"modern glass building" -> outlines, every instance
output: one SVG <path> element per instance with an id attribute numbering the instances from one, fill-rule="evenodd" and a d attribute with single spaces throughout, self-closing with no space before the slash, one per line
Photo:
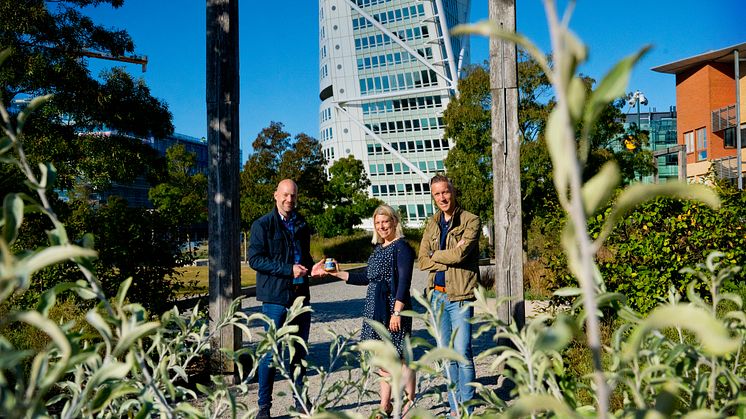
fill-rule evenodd
<path id="1" fill-rule="evenodd" d="M 208 167 L 207 143 L 201 139 L 181 134 L 175 133 L 167 137 L 163 138 L 148 137 L 150 138 L 131 137 L 151 146 L 162 156 L 166 156 L 166 151 L 173 146 L 179 144 L 183 145 L 188 152 L 194 153 L 196 157 L 194 170 L 207 175 Z M 95 194 L 92 199 L 99 202 L 105 202 L 109 197 L 114 195 L 119 196 L 125 199 L 130 207 L 139 207 L 152 208 L 153 206 L 148 197 L 149 189 L 154 186 L 143 176 L 139 176 L 132 183 L 126 184 L 115 182 L 114 181 L 110 189 Z M 112 135 L 113 133 L 109 131 L 96 133 L 99 135 Z"/>
<path id="2" fill-rule="evenodd" d="M 471 0 L 319 0 L 320 110 L 320 141 L 329 165 L 340 158 L 352 155 L 364 163 L 371 181 L 368 195 L 381 199 L 400 211 L 413 225 L 421 224 L 433 211 L 428 181 L 438 171 L 444 171 L 444 160 L 451 145 L 444 137 L 442 115 L 452 94 L 456 93 L 459 69 L 469 62 L 468 37 L 458 38 L 450 36 L 449 31 L 455 25 L 467 22 Z"/>
<path id="3" fill-rule="evenodd" d="M 633 124 L 637 125 L 639 116 L 639 125 L 641 130 L 649 131 L 649 143 L 646 149 L 661 154 L 655 157 L 658 171 L 657 179 L 652 176 L 646 177 L 642 181 L 648 183 L 661 182 L 678 179 L 679 161 L 679 153 L 673 150 L 677 145 L 677 115 L 675 106 L 671 106 L 668 112 L 660 112 L 655 110 L 639 113 L 629 113 L 625 114 L 624 126 L 626 131 Z"/>

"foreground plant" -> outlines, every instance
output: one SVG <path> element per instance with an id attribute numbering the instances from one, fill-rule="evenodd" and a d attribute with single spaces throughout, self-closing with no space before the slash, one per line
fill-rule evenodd
<path id="1" fill-rule="evenodd" d="M 567 215 L 567 221 L 562 236 L 562 244 L 568 259 L 569 268 L 578 281 L 580 288 L 561 290 L 563 296 L 580 296 L 582 311 L 577 319 L 585 324 L 587 343 L 592 353 L 595 398 L 597 403 L 595 414 L 603 418 L 609 415 L 610 380 L 602 365 L 602 346 L 599 322 L 599 304 L 618 297 L 605 294 L 603 281 L 595 262 L 595 256 L 618 221 L 635 206 L 659 196 L 666 196 L 698 200 L 715 208 L 719 206 L 719 200 L 715 192 L 705 186 L 674 183 L 651 185 L 635 184 L 624 189 L 617 198 L 598 237 L 589 236 L 587 221 L 597 210 L 608 203 L 620 181 L 619 170 L 615 162 L 607 162 L 595 176 L 586 182 L 582 183 L 582 170 L 588 158 L 590 140 L 601 112 L 608 103 L 624 94 L 633 66 L 645 52 L 647 47 L 620 62 L 600 81 L 595 90 L 589 91 L 576 73 L 578 68 L 587 58 L 587 49 L 567 26 L 575 3 L 570 1 L 565 14 L 560 21 L 554 0 L 544 0 L 550 30 L 554 67 L 550 66 L 545 55 L 531 42 L 519 35 L 502 31 L 495 22 L 484 22 L 474 26 L 458 29 L 457 33 L 474 32 L 501 38 L 519 45 L 529 52 L 543 69 L 554 89 L 557 102 L 547 121 L 546 140 L 553 167 L 553 179 L 560 203 Z M 672 322 L 667 325 L 687 328 L 697 333 L 719 323 L 710 313 L 677 304 L 662 315 L 653 314 L 638 327 L 640 335 L 644 335 L 645 327 L 653 328 L 660 316 L 669 316 Z M 715 328 L 699 338 L 716 339 L 724 345 L 714 347 L 703 340 L 703 351 L 713 356 L 721 356 L 736 349 L 738 341 L 731 339 L 725 328 Z M 566 406 L 556 403 L 557 395 L 556 386 L 544 387 L 546 382 L 542 381 L 539 387 L 543 390 L 529 389 L 532 398 L 541 393 L 541 401 L 526 412 L 545 409 L 565 414 Z M 529 326 L 521 342 L 529 344 L 535 340 L 537 327 Z M 519 350 L 512 355 L 528 361 L 527 354 Z M 527 371 L 530 383 L 535 384 L 534 371 Z M 520 410 L 522 405 L 520 397 L 514 410 Z"/>

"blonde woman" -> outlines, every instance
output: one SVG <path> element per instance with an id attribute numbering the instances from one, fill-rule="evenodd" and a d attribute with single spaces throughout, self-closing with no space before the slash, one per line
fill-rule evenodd
<path id="1" fill-rule="evenodd" d="M 352 285 L 368 285 L 363 315 L 367 319 L 378 321 L 388 327 L 393 342 L 402 358 L 404 338 L 411 333 L 412 323 L 411 317 L 400 317 L 400 312 L 411 307 L 410 289 L 415 252 L 403 238 L 403 232 L 398 214 L 388 205 L 381 205 L 373 212 L 374 230 L 372 242 L 375 246 L 369 259 L 367 268 L 360 272 L 353 273 L 337 271 L 329 272 L 329 274 L 337 277 Z M 415 393 L 415 373 L 403 365 L 405 386 L 408 399 L 405 411 L 412 407 Z M 392 410 L 390 384 L 385 380 L 380 380 L 381 413 L 390 414 Z M 361 340 L 381 339 L 365 319 L 364 319 L 361 334 Z M 389 375 L 387 371 L 380 370 L 379 374 L 385 378 Z"/>

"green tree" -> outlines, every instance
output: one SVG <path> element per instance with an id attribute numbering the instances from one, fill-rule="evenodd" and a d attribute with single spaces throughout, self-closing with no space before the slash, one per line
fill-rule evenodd
<path id="1" fill-rule="evenodd" d="M 445 137 L 453 140 L 455 144 L 445 161 L 446 170 L 460 193 L 460 203 L 467 209 L 477 214 L 484 220 L 492 220 L 493 214 L 491 135 L 489 73 L 483 66 L 475 66 L 467 70 L 467 75 L 459 81 L 460 97 L 452 99 L 444 113 Z M 523 201 L 524 214 L 533 215 L 546 196 L 554 196 L 550 160 L 542 139 L 545 122 L 553 105 L 550 82 L 534 59 L 519 49 L 518 60 L 519 106 L 518 113 L 519 132 L 522 138 L 521 156 Z"/>
<path id="2" fill-rule="evenodd" d="M 325 162 L 319 141 L 303 133 L 298 134 L 293 138 L 285 131 L 282 123 L 272 122 L 260 132 L 252 144 L 253 151 L 246 162 L 240 175 L 241 217 L 243 229 L 247 230 L 253 221 L 272 209 L 274 205 L 273 193 L 278 182 L 287 178 L 295 181 L 299 188 L 299 212 L 308 217 L 322 213 L 325 200 L 326 176 L 324 169 Z"/>
<path id="3" fill-rule="evenodd" d="M 99 256 L 94 263 L 97 273 L 107 295 L 115 295 L 121 282 L 132 276 L 132 283 L 129 295 L 131 299 L 143 305 L 152 313 L 162 313 L 173 305 L 176 294 L 181 285 L 176 279 L 176 267 L 183 265 L 184 261 L 177 232 L 172 223 L 158 212 L 142 208 L 129 207 L 123 199 L 113 196 L 104 204 L 97 207 L 92 207 L 82 202 L 73 203 L 73 209 L 67 223 L 71 237 L 82 238 L 83 233 L 92 233 Z"/>
<path id="4" fill-rule="evenodd" d="M 329 237 L 352 234 L 353 228 L 361 223 L 362 219 L 369 217 L 377 206 L 381 204 L 380 200 L 367 197 L 367 187 L 371 185 L 362 162 L 351 155 L 335 161 L 329 169 L 330 178 L 326 188 L 326 193 L 328 198 L 326 210 L 321 214 L 313 218 L 313 223 L 318 233 L 324 237 Z"/>
<path id="5" fill-rule="evenodd" d="M 187 151 L 185 146 L 177 143 L 166 151 L 168 173 L 166 182 L 157 185 L 149 190 L 149 198 L 164 218 L 179 228 L 182 232 L 186 231 L 189 236 L 189 230 L 193 225 L 207 220 L 207 176 L 195 170 L 196 154 Z"/>
<path id="6" fill-rule="evenodd" d="M 90 207 L 89 193 L 107 190 L 113 182 L 128 183 L 144 174 L 152 181 L 165 174 L 163 161 L 151 147 L 142 142 L 142 137 L 162 137 L 172 133 L 171 115 L 165 103 L 153 96 L 144 81 L 132 77 L 122 68 L 113 68 L 95 76 L 89 71 L 87 54 L 91 52 L 115 57 L 133 53 L 134 44 L 127 32 L 98 25 L 80 11 L 89 5 L 120 7 L 123 0 L 64 0 L 60 1 L 0 1 L 0 45 L 13 51 L 0 70 L 0 99 L 13 118 L 25 107 L 25 99 L 52 93 L 52 99 L 32 115 L 19 138 L 31 167 L 50 162 L 56 169 L 55 190 L 66 192 L 71 201 L 67 203 L 49 195 L 61 221 L 72 224 L 71 237 L 81 239 L 84 232 L 94 232 L 96 240 L 108 245 L 101 248 L 100 260 L 106 262 L 98 266 L 103 278 L 116 276 L 116 284 L 107 284 L 109 291 L 129 275 L 137 277 L 132 289 L 139 302 L 151 306 L 167 302 L 173 288 L 165 277 L 179 262 L 177 237 L 157 215 L 126 208 L 119 199 L 114 206 Z M 40 217 L 23 228 L 13 251 L 23 252 L 43 245 L 44 234 L 39 233 L 54 227 Z M 0 168 L 0 195 L 29 190 L 15 167 L 3 164 Z M 75 278 L 66 275 L 64 265 L 59 272 L 42 272 L 35 276 L 31 288 L 40 290 L 55 283 Z"/>
<path id="7" fill-rule="evenodd" d="M 16 100 L 53 93 L 53 99 L 32 117 L 34 123 L 27 126 L 22 138 L 29 161 L 33 164 L 49 162 L 56 166 L 58 174 L 57 188 L 70 190 L 78 183 L 84 183 L 94 190 L 106 189 L 113 180 L 126 183 L 157 166 L 157 157 L 151 148 L 131 136 L 165 136 L 173 131 L 170 114 L 165 103 L 153 97 L 143 81 L 134 79 L 121 68 L 104 71 L 98 79 L 89 73 L 86 56 L 88 51 L 117 57 L 134 52 L 134 43 L 125 31 L 106 28 L 96 24 L 78 9 L 93 4 L 120 7 L 122 0 L 65 0 L 55 2 L 33 1 L 16 2 L 0 1 L 0 46 L 12 48 L 12 53 L 0 72 L 0 93 L 3 104 L 16 114 L 24 105 L 9 106 Z M 102 131 L 114 133 L 110 135 L 86 135 L 81 133 Z M 4 189 L 12 185 L 3 185 L 4 192 L 21 188 Z"/>
<path id="8" fill-rule="evenodd" d="M 325 199 L 325 188 L 327 181 L 325 170 L 326 160 L 323 155 L 321 145 L 317 140 L 303 133 L 297 134 L 287 150 L 282 156 L 279 168 L 278 181 L 285 178 L 294 179 L 298 185 L 299 191 L 299 209 L 307 215 L 322 213 Z"/>
<path id="9" fill-rule="evenodd" d="M 452 99 L 443 115 L 445 126 L 445 137 L 453 139 L 455 144 L 449 152 L 444 164 L 454 186 L 459 192 L 459 203 L 466 209 L 476 214 L 485 221 L 493 219 L 491 139 L 491 121 L 490 110 L 491 98 L 489 88 L 489 73 L 482 67 L 476 66 L 467 70 L 467 76 L 459 80 L 459 96 Z"/>

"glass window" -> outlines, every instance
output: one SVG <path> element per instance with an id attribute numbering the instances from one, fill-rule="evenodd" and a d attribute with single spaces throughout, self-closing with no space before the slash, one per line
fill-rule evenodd
<path id="1" fill-rule="evenodd" d="M 697 160 L 707 160 L 707 149 L 706 130 L 705 128 L 701 128 L 696 130 L 696 136 L 697 156 Z"/>
<path id="2" fill-rule="evenodd" d="M 735 127 L 731 127 L 726 129 L 725 129 L 723 134 L 724 136 L 724 146 L 727 147 L 736 147 L 736 136 Z"/>

